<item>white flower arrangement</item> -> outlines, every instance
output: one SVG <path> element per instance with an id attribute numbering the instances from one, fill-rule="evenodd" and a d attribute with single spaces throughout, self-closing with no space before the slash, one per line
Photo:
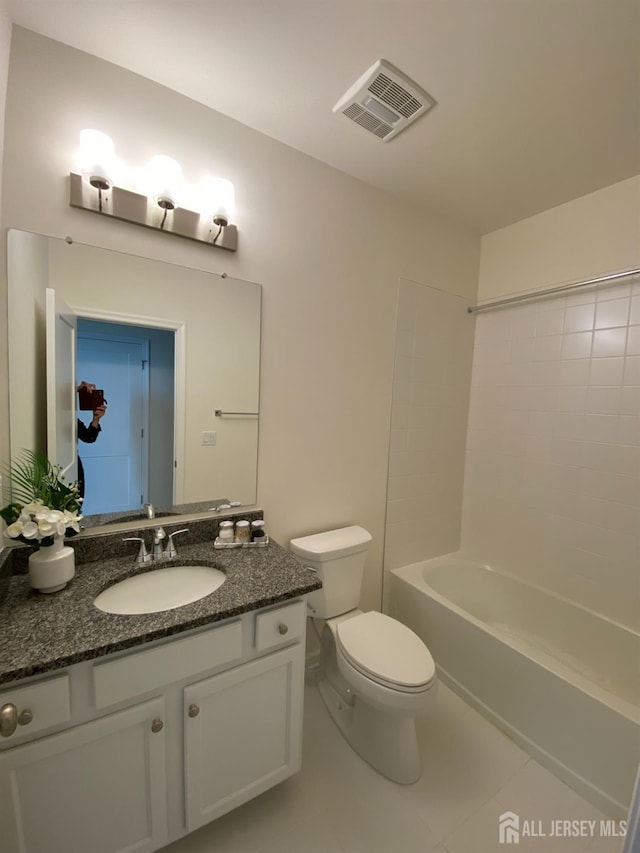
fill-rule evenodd
<path id="1" fill-rule="evenodd" d="M 80 511 L 82 501 L 76 483 L 67 484 L 60 472 L 60 467 L 52 465 L 45 455 L 24 450 L 22 460 L 14 461 L 2 471 L 10 485 L 13 500 L 0 510 L 0 517 L 7 523 L 6 536 L 30 544 L 51 545 L 57 537 L 80 532 L 79 522 L 82 518 Z"/>
<path id="2" fill-rule="evenodd" d="M 41 501 L 35 500 L 23 506 L 17 519 L 7 527 L 6 533 L 8 537 L 40 542 L 46 538 L 65 535 L 70 528 L 77 533 L 81 530 L 79 524 L 82 516 L 68 510 L 56 510 L 44 505 Z"/>

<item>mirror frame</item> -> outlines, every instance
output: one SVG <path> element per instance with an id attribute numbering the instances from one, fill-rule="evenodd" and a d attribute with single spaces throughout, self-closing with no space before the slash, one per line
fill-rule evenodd
<path id="1" fill-rule="evenodd" d="M 176 337 L 175 357 L 177 371 L 181 361 L 186 377 L 187 362 L 185 322 L 162 320 L 77 305 L 75 300 L 68 300 L 82 318 L 149 326 L 174 330 Z M 174 517 L 178 515 L 218 512 L 218 505 L 233 500 L 233 495 L 186 503 L 179 499 L 185 496 L 184 479 L 186 475 L 185 465 L 181 464 L 182 478 L 174 480 L 175 504 L 157 509 L 157 517 Z M 20 284 L 19 277 L 25 274 L 20 269 L 20 259 L 12 245 L 16 235 L 25 235 L 35 240 L 44 240 L 43 249 L 51 245 L 50 241 L 72 244 L 72 240 L 16 229 L 8 229 L 8 314 L 10 327 L 13 315 L 12 294 Z M 44 341 L 41 340 L 43 318 L 39 316 L 39 306 L 34 304 L 30 319 L 33 325 L 32 336 L 34 347 L 30 369 L 34 389 L 43 388 L 44 364 Z M 161 265 L 168 269 L 191 271 L 199 275 L 235 281 L 234 277 L 147 257 L 89 244 L 77 243 L 86 249 L 112 253 L 121 258 Z M 181 454 L 184 462 L 186 419 L 186 381 L 175 398 L 176 451 Z M 88 516 L 86 529 L 91 531 L 101 528 L 106 524 L 140 522 L 141 510 L 126 511 Z M 237 279 L 242 284 L 256 286 L 258 295 L 256 323 L 258 336 L 253 340 L 257 351 L 256 378 L 256 396 L 258 404 L 260 399 L 260 374 L 262 287 L 258 283 Z M 33 422 L 33 446 L 44 446 L 42 439 L 43 428 L 40 420 L 44 415 L 41 397 L 36 390 L 34 394 L 35 405 L 26 414 Z M 19 355 L 15 349 L 16 337 L 10 333 L 8 342 L 10 351 L 9 366 L 9 396 L 12 403 L 16 385 L 19 380 L 14 364 Z M 254 506 L 257 495 L 257 480 L 259 433 L 259 415 L 256 422 L 253 501 L 241 506 Z M 11 453 L 17 452 L 13 442 L 14 430 L 10 429 Z M 39 293 L 40 284 L 32 285 L 32 294 Z M 49 267 L 46 271 L 45 286 L 49 284 Z M 26 344 L 21 340 L 22 352 Z M 259 413 L 259 404 L 255 409 Z"/>

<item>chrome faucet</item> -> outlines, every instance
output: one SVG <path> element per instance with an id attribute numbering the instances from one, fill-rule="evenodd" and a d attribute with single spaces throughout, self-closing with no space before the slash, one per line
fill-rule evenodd
<path id="1" fill-rule="evenodd" d="M 151 553 L 147 551 L 143 537 L 128 537 L 123 539 L 123 541 L 136 541 L 140 542 L 139 552 L 135 562 L 139 565 L 145 565 L 151 562 L 157 562 L 174 559 L 177 555 L 177 551 L 172 537 L 190 531 L 186 528 L 174 531 L 167 537 L 167 535 L 162 527 L 155 527 L 153 534 L 153 541 Z M 163 548 L 163 539 L 167 539 L 166 547 Z"/>
<path id="2" fill-rule="evenodd" d="M 159 561 L 164 558 L 163 541 L 167 536 L 164 530 L 161 526 L 154 529 L 153 538 L 153 542 L 152 557 L 155 562 Z"/>

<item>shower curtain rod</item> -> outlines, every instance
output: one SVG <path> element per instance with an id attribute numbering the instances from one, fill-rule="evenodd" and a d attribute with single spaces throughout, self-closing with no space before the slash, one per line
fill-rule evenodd
<path id="1" fill-rule="evenodd" d="M 572 284 L 563 285 L 542 290 L 491 301 L 467 308 L 468 313 L 473 314 L 516 303 L 570 291 L 587 286 L 612 282 L 635 275 L 640 274 L 640 268 L 639 268 L 579 281 Z"/>

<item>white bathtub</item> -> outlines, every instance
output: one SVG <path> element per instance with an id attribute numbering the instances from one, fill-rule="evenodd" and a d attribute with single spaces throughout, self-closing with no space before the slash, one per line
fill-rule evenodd
<path id="1" fill-rule="evenodd" d="M 513 738 L 536 759 L 610 815 L 621 819 L 626 816 L 640 759 L 640 634 L 552 594 L 456 554 L 451 554 L 391 571 L 391 614 L 414 630 L 427 644 L 435 660 L 441 678 Z"/>

